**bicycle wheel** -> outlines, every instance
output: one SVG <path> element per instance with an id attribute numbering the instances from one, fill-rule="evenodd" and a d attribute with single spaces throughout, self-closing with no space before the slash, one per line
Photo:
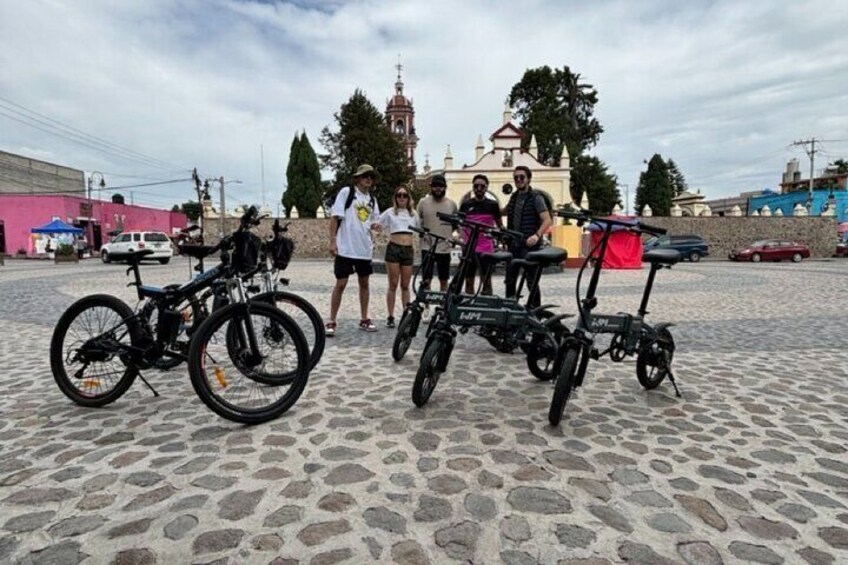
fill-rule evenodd
<path id="1" fill-rule="evenodd" d="M 674 354 L 675 346 L 673 336 L 667 328 L 660 328 L 657 333 L 657 337 L 641 348 L 637 356 L 636 366 L 637 378 L 641 386 L 648 390 L 658 387 L 669 373 Z"/>
<path id="2" fill-rule="evenodd" d="M 443 339 L 437 337 L 428 344 L 421 359 L 413 386 L 412 395 L 412 400 L 417 407 L 422 407 L 427 403 L 440 378 L 443 369 L 439 369 L 443 364 L 443 359 L 447 345 Z"/>
<path id="3" fill-rule="evenodd" d="M 189 370 L 192 384 L 197 394 L 208 407 L 221 417 L 244 424 L 257 424 L 274 419 L 291 408 L 305 389 L 309 374 L 309 350 L 302 332 L 298 326 L 287 314 L 261 301 L 228 305 L 215 312 L 203 322 L 192 340 L 189 352 Z M 247 338 L 251 326 L 255 333 L 258 351 L 252 351 Z"/>
<path id="4" fill-rule="evenodd" d="M 326 333 L 322 317 L 315 307 L 303 298 L 293 293 L 285 291 L 271 291 L 252 296 L 251 300 L 266 302 L 273 305 L 290 316 L 300 327 L 306 339 L 310 354 L 310 370 L 315 368 L 321 359 L 326 345 Z"/>
<path id="5" fill-rule="evenodd" d="M 574 385 L 578 359 L 580 356 L 580 346 L 572 345 L 567 347 L 556 381 L 555 388 L 549 411 L 549 421 L 552 426 L 558 426 L 562 418 L 569 397 Z"/>
<path id="6" fill-rule="evenodd" d="M 557 361 L 558 356 L 559 340 L 552 335 L 534 334 L 527 350 L 527 362 L 528 368 L 533 376 L 542 381 L 549 381 L 554 379 L 557 375 L 558 366 Z"/>
<path id="7" fill-rule="evenodd" d="M 50 349 L 50 360 L 53 377 L 60 389 L 69 399 L 82 406 L 95 407 L 106 405 L 120 398 L 131 386 L 138 373 L 138 369 L 126 361 L 130 345 L 139 345 L 140 331 L 131 308 L 118 298 L 108 295 L 93 295 L 81 299 L 70 306 L 61 316 L 52 335 Z"/>
<path id="8" fill-rule="evenodd" d="M 396 362 L 401 360 L 408 350 L 420 324 L 422 315 L 420 308 L 416 306 L 409 306 L 401 320 L 397 330 L 392 349 L 392 357 Z"/>

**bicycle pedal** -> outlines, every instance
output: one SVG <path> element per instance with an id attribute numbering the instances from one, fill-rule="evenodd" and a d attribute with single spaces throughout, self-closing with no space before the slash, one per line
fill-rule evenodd
<path id="1" fill-rule="evenodd" d="M 600 356 L 600 354 L 598 350 L 594 348 L 589 353 L 591 359 L 595 360 L 599 360 Z"/>

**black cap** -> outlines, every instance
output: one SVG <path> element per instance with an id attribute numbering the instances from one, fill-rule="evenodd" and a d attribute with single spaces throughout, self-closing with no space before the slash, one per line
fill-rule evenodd
<path id="1" fill-rule="evenodd" d="M 430 183 L 431 186 L 439 186 L 446 187 L 446 180 L 443 174 L 437 174 L 432 176 Z"/>

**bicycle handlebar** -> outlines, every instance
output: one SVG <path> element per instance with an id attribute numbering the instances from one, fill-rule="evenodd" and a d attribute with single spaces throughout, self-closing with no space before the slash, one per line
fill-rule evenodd
<path id="1" fill-rule="evenodd" d="M 601 223 L 613 226 L 618 225 L 634 231 L 648 233 L 654 235 L 663 235 L 667 233 L 667 229 L 644 224 L 637 220 L 635 224 L 631 222 L 607 218 L 603 218 L 595 217 L 594 213 L 589 210 L 570 211 L 566 210 L 557 210 L 556 215 L 561 218 L 577 220 L 580 223 L 588 222 L 597 223 Z"/>

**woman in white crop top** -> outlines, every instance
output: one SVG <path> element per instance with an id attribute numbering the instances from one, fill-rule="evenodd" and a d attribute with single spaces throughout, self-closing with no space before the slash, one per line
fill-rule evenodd
<path id="1" fill-rule="evenodd" d="M 410 300 L 410 282 L 412 277 L 413 259 L 413 233 L 409 226 L 419 227 L 419 218 L 415 211 L 411 196 L 411 191 L 407 185 L 400 185 L 393 193 L 392 206 L 387 208 L 381 215 L 379 221 L 385 231 L 389 233 L 389 242 L 386 249 L 385 260 L 388 282 L 386 299 L 388 315 L 386 325 L 390 328 L 395 327 L 394 311 L 397 287 L 400 282 L 402 303 L 404 310 Z"/>

